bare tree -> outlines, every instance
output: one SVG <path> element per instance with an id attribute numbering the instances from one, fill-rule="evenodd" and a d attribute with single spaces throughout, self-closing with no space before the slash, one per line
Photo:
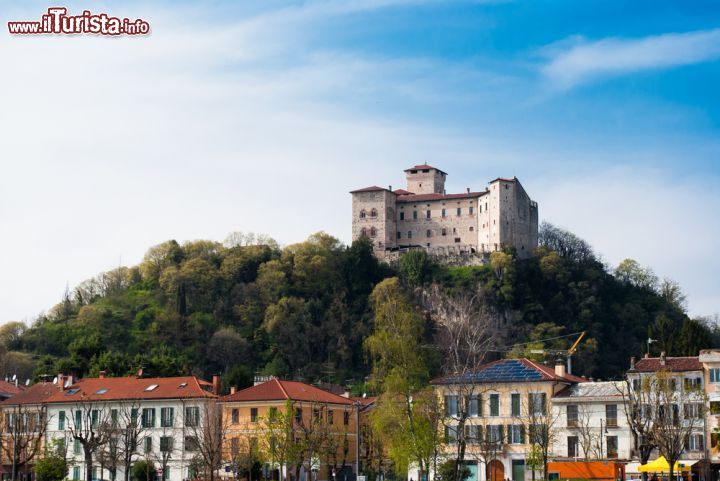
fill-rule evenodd
<path id="1" fill-rule="evenodd" d="M 482 462 L 486 469 L 491 466 L 492 461 L 496 459 L 503 452 L 504 446 L 503 425 L 491 425 L 488 419 L 483 418 L 482 423 L 474 426 L 470 425 L 466 426 L 466 439 L 469 444 L 476 444 L 476 456 L 478 460 Z M 492 469 L 490 469 L 490 474 L 487 481 L 499 481 L 492 478 L 494 474 Z"/>
<path id="2" fill-rule="evenodd" d="M 593 459 L 599 459 L 601 455 L 599 448 L 601 440 L 598 429 L 591 424 L 591 415 L 588 406 L 580 405 L 578 408 L 578 416 L 576 428 L 578 436 L 578 445 L 582 449 L 583 457 L 588 460 Z"/>
<path id="3" fill-rule="evenodd" d="M 649 413 L 653 404 L 649 381 L 641 381 L 640 377 L 631 381 L 628 378 L 623 386 L 618 388 L 622 396 L 625 407 L 625 412 L 628 425 L 632 434 L 635 454 L 638 458 L 641 464 L 647 464 L 650 458 L 652 451 L 656 448 L 652 430 L 653 426 L 652 417 Z M 642 472 L 642 480 L 647 481 L 647 472 Z"/>
<path id="4" fill-rule="evenodd" d="M 548 477 L 548 465 L 551 455 L 551 450 L 558 438 L 558 432 L 557 425 L 559 417 L 559 411 L 554 409 L 550 409 L 547 401 L 547 393 L 539 390 L 532 390 L 528 392 L 526 408 L 522 417 L 529 437 L 529 443 L 532 447 L 542 465 L 543 473 L 543 479 L 547 481 Z M 533 469 L 533 481 L 535 478 L 535 473 Z"/>
<path id="5" fill-rule="evenodd" d="M 72 438 L 80 443 L 83 451 L 83 457 L 86 470 L 86 481 L 93 481 L 93 470 L 94 458 L 98 456 L 101 450 L 110 440 L 113 434 L 110 409 L 103 403 L 99 403 L 82 400 L 75 405 L 73 422 L 68 423 L 68 428 Z"/>
<path id="6" fill-rule="evenodd" d="M 117 412 L 117 422 L 113 420 L 113 429 L 116 440 L 116 447 L 118 455 L 120 459 L 120 463 L 123 468 L 123 475 L 124 481 L 130 481 L 130 473 L 134 457 L 140 454 L 139 449 L 140 441 L 146 432 L 145 428 L 139 419 L 140 403 L 136 401 L 130 401 L 119 406 Z"/>
<path id="7" fill-rule="evenodd" d="M 161 408 L 159 450 L 153 452 L 155 459 L 159 465 L 162 473 L 166 473 L 168 469 L 169 464 L 178 448 L 175 444 L 175 423 L 176 419 L 174 407 Z"/>
<path id="8" fill-rule="evenodd" d="M 483 390 L 483 385 L 475 374 L 479 367 L 485 362 L 488 351 L 493 346 L 495 326 L 497 326 L 499 317 L 486 300 L 485 292 L 479 286 L 475 292 L 450 295 L 443 291 L 439 285 L 432 285 L 423 297 L 424 306 L 438 324 L 440 341 L 444 354 L 445 362 L 444 369 L 448 389 L 456 398 L 446 398 L 453 406 L 446 406 L 446 411 L 450 415 L 447 420 L 457 437 L 454 456 L 455 464 L 455 472 L 454 481 L 460 481 L 467 445 L 465 434 L 465 427 L 468 419 L 478 408 L 479 398 Z"/>
<path id="9" fill-rule="evenodd" d="M 214 401 L 208 401 L 203 406 L 189 405 L 185 407 L 185 428 L 191 435 L 196 443 L 196 459 L 198 466 L 204 471 L 204 479 L 215 481 L 218 471 L 222 465 L 223 459 L 223 441 L 228 429 L 228 421 L 222 417 L 222 408 Z"/>
<path id="10" fill-rule="evenodd" d="M 22 405 L 16 405 L 4 409 L 5 418 L 2 451 L 7 458 L 11 461 L 12 467 L 11 479 L 14 481 L 18 479 L 19 472 L 26 469 L 33 459 L 41 453 L 48 423 L 46 408 L 32 408 Z"/>

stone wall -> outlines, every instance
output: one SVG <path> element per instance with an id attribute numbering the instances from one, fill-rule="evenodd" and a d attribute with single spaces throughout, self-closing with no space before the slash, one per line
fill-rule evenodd
<path id="1" fill-rule="evenodd" d="M 478 198 L 466 198 L 462 199 L 447 199 L 413 203 L 407 202 L 397 202 L 397 230 L 400 234 L 395 242 L 400 246 L 417 245 L 430 248 L 453 248 L 453 250 L 477 250 L 478 228 Z M 443 217 L 442 209 L 446 209 Z M 460 216 L 456 210 L 460 208 Z M 430 214 L 428 219 L 428 210 Z"/>
<path id="2" fill-rule="evenodd" d="M 373 241 L 375 249 L 382 250 L 395 247 L 396 223 L 395 193 L 385 190 L 353 193 L 352 201 L 352 239 L 356 241 L 362 234 L 362 229 L 365 229 L 366 235 Z M 365 211 L 365 217 L 361 216 L 361 211 Z M 375 208 L 376 216 L 371 215 Z M 375 229 L 373 236 L 371 230 Z"/>

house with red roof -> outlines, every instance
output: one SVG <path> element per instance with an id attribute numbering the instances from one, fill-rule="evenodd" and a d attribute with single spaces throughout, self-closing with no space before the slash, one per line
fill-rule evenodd
<path id="1" fill-rule="evenodd" d="M 230 466 L 238 465 L 238 460 L 252 453 L 264 461 L 264 472 L 273 479 L 283 479 L 299 481 L 324 480 L 340 481 L 351 478 L 352 473 L 357 473 L 359 442 L 358 422 L 361 411 L 372 404 L 369 400 L 361 401 L 333 393 L 305 383 L 272 378 L 250 387 L 219 398 L 223 413 L 223 418 L 229 421 L 225 443 L 224 455 L 226 464 Z"/>
<path id="2" fill-rule="evenodd" d="M 220 377 L 215 375 L 212 383 L 190 376 L 158 378 L 126 377 L 106 377 L 102 372 L 99 377 L 75 380 L 70 376 L 59 375 L 53 383 L 38 383 L 0 403 L 0 408 L 7 416 L 22 411 L 24 419 L 35 419 L 32 423 L 20 423 L 28 433 L 34 431 L 27 426 L 39 426 L 35 431 L 44 430 L 44 443 L 62 451 L 69 460 L 68 479 L 81 480 L 124 479 L 124 474 L 136 461 L 145 460 L 152 462 L 163 480 L 178 481 L 197 478 L 203 474 L 197 471 L 203 467 L 201 451 L 207 430 L 211 428 L 216 417 L 214 407 L 220 392 Z"/>
<path id="3" fill-rule="evenodd" d="M 538 226 L 538 204 L 530 198 L 517 178 L 495 178 L 482 190 L 473 191 L 468 187 L 464 193 L 447 193 L 445 187 L 447 173 L 436 167 L 424 163 L 404 170 L 408 187 L 393 190 L 392 186 L 382 187 L 375 185 L 351 191 L 352 199 L 352 240 L 367 236 L 373 243 L 374 251 L 379 258 L 388 258 L 408 249 L 422 248 L 433 254 L 442 255 L 465 254 L 480 254 L 501 250 L 506 247 L 515 247 L 519 257 L 529 257 L 537 246 Z"/>

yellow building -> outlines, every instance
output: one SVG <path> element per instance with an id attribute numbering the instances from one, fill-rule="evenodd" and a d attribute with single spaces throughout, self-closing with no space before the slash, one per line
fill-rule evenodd
<path id="1" fill-rule="evenodd" d="M 273 379 L 246 389 L 232 393 L 220 399 L 223 414 L 225 435 L 223 455 L 227 471 L 250 478 L 250 466 L 256 463 L 262 464 L 263 477 L 293 481 L 346 481 L 357 469 L 359 432 L 357 428 L 361 403 L 357 401 L 300 382 Z"/>
<path id="2" fill-rule="evenodd" d="M 565 388 L 586 379 L 566 373 L 563 363 L 552 368 L 524 358 L 520 359 L 505 359 L 486 364 L 464 376 L 448 376 L 431 381 L 443 401 L 445 412 L 444 430 L 446 442 L 443 446 L 444 455 L 451 460 L 457 446 L 458 424 L 462 418 L 466 418 L 463 434 L 467 448 L 464 460 L 472 473 L 468 481 L 501 481 L 509 478 L 515 481 L 524 481 L 532 478 L 532 474 L 526 466 L 526 461 L 533 448 L 533 440 L 552 436 L 556 415 L 550 404 L 552 397 Z M 548 452 L 552 450 L 552 439 L 548 439 L 544 444 L 548 445 Z M 417 473 L 411 474 L 412 479 L 420 479 Z M 536 477 L 543 477 L 539 470 Z"/>

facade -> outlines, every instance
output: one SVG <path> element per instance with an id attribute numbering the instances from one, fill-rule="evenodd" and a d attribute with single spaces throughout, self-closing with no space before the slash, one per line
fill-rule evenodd
<path id="1" fill-rule="evenodd" d="M 406 169 L 407 189 L 393 189 L 374 186 L 352 191 L 352 240 L 367 236 L 372 240 L 377 257 L 386 257 L 389 253 L 414 248 L 425 248 L 431 253 L 441 255 L 484 253 L 501 250 L 505 247 L 515 247 L 519 257 L 529 257 L 537 246 L 538 238 L 538 207 L 536 202 L 532 201 L 517 178 L 498 178 L 490 182 L 484 191 L 472 191 L 468 188 L 465 193 L 447 194 L 445 190 L 446 173 L 425 163 Z"/>
<path id="2" fill-rule="evenodd" d="M 625 411 L 623 392 L 626 388 L 625 382 L 586 382 L 571 385 L 553 397 L 552 404 L 557 416 L 558 434 L 554 452 L 557 460 L 586 460 L 611 459 L 630 460 L 632 455 L 632 437 Z"/>
<path id="3" fill-rule="evenodd" d="M 342 481 L 357 473 L 360 446 L 358 425 L 360 412 L 364 408 L 363 403 L 300 382 L 280 380 L 274 378 L 249 388 L 232 393 L 220 399 L 224 419 L 229 420 L 223 452 L 227 473 L 232 473 L 234 465 L 249 453 L 257 452 L 257 459 L 264 462 L 263 472 L 273 479 L 279 479 L 281 470 L 283 479 L 301 481 L 321 481 L 331 479 Z M 303 452 L 315 452 L 308 460 L 299 458 L 291 446 L 304 446 Z"/>
<path id="4" fill-rule="evenodd" d="M 554 430 L 557 421 L 551 410 L 550 402 L 561 392 L 586 379 L 566 373 L 564 364 L 560 363 L 554 368 L 524 359 L 505 359 L 481 366 L 472 376 L 475 386 L 471 395 L 459 393 L 468 391 L 461 388 L 456 377 L 439 378 L 433 381 L 439 396 L 443 399 L 446 414 L 445 429 L 446 444 L 443 448 L 443 453 L 452 453 L 459 430 L 454 424 L 460 410 L 465 409 L 468 415 L 464 435 L 467 441 L 466 462 L 472 474 L 468 481 L 483 481 L 511 479 L 515 481 L 525 481 L 533 478 L 533 474 L 526 466 L 526 459 L 532 448 L 533 441 L 542 428 L 538 427 L 542 422 L 547 423 L 547 431 Z M 421 479 L 418 472 L 409 474 L 412 479 Z M 551 445 L 550 452 L 554 453 L 555 448 Z"/>
<path id="5" fill-rule="evenodd" d="M 164 480 L 179 481 L 195 478 L 199 440 L 202 436 L 204 414 L 219 392 L 219 378 L 215 378 L 212 384 L 193 377 L 143 378 L 129 377 L 109 378 L 102 375 L 97 378 L 86 378 L 76 381 L 60 376 L 52 394 L 43 401 L 48 418 L 47 437 L 49 442 L 62 446 L 70 464 L 68 478 L 72 480 L 87 479 L 84 445 L 77 438 L 89 439 L 93 436 L 108 436 L 108 441 L 92 454 L 93 464 L 91 480 L 112 479 L 123 479 L 126 466 L 123 456 L 127 451 L 131 464 L 139 460 L 151 460 Z"/>
<path id="6" fill-rule="evenodd" d="M 705 391 L 709 404 L 708 408 L 706 426 L 706 438 L 709 442 L 707 443 L 706 450 L 708 458 L 714 472 L 714 479 L 719 479 L 720 463 L 720 350 L 716 349 L 708 349 L 706 350 L 701 350 L 698 359 L 703 366 L 704 376 L 703 376 Z"/>

